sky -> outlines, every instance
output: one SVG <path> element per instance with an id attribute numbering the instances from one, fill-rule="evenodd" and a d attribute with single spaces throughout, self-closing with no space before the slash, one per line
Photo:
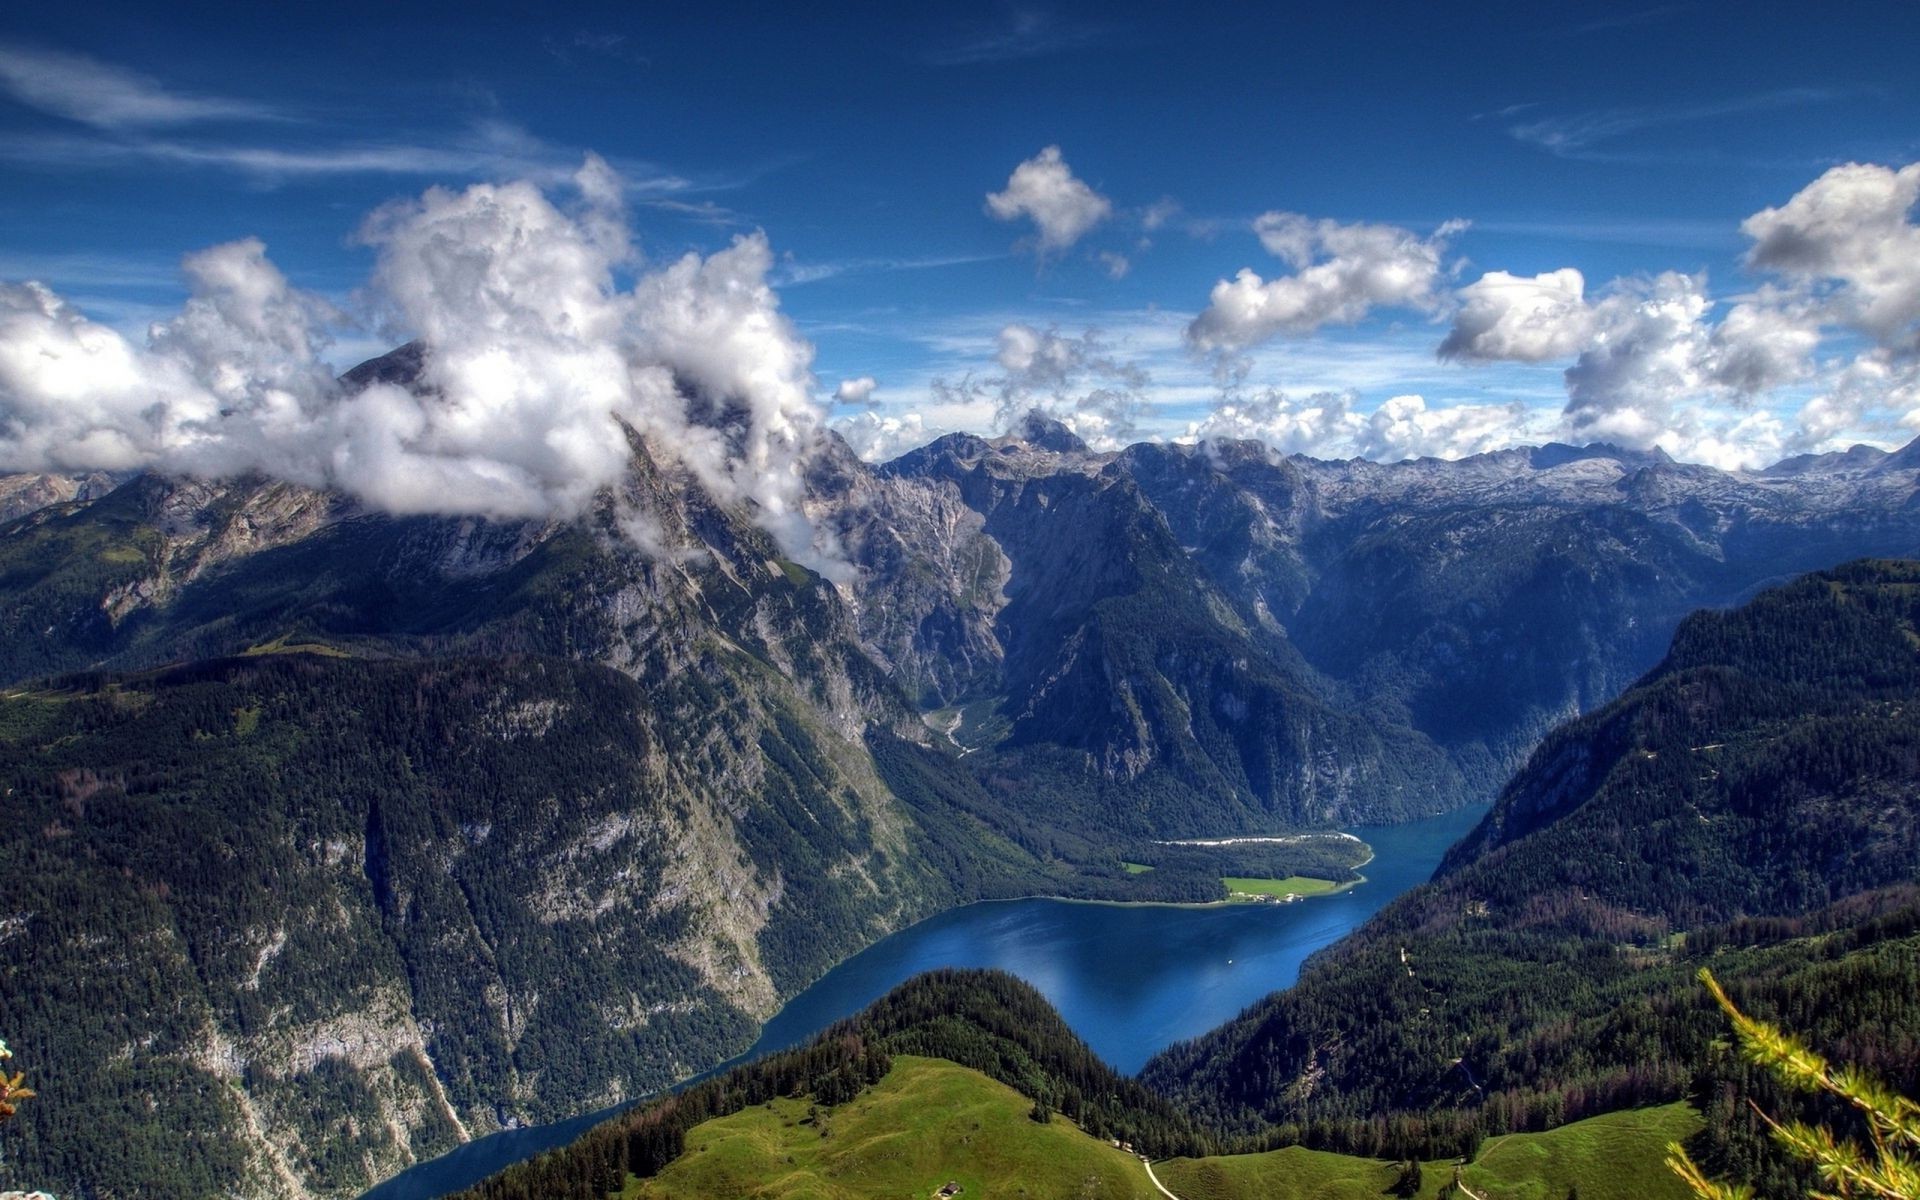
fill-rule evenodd
<path id="1" fill-rule="evenodd" d="M 775 515 L 796 506 L 793 456 L 826 423 L 875 459 L 953 429 L 995 433 L 1038 406 L 1102 447 L 1151 438 L 1252 437 L 1317 457 L 1456 457 L 1519 443 L 1610 441 L 1731 468 L 1920 433 L 1920 72 L 1920 4 L 1424 4 L 512 5 L 13 5 L 0 31 L 0 469 L 254 469 L 346 488 L 397 511 L 567 512 L 619 470 L 624 445 L 607 416 L 679 441 L 695 468 Z M 428 343 L 435 397 L 342 389 L 337 371 L 413 337 Z"/>

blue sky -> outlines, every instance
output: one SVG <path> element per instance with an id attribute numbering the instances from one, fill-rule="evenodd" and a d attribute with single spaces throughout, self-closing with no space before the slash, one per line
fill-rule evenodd
<path id="1" fill-rule="evenodd" d="M 183 301 L 182 254 L 254 236 L 286 277 L 347 313 L 327 354 L 339 366 L 406 331 L 361 314 L 379 250 L 356 235 L 370 211 L 430 187 L 529 178 L 560 198 L 588 150 L 619 172 L 640 257 L 634 272 L 762 230 L 781 310 L 811 346 L 818 396 L 866 376 L 834 411 L 877 454 L 948 427 L 990 428 L 1015 407 L 1047 406 L 1096 439 L 1240 432 L 1320 454 L 1454 453 L 1552 436 L 1607 436 L 1732 465 L 1855 440 L 1905 441 L 1920 415 L 1904 279 L 1880 279 L 1872 263 L 1913 248 L 1897 227 L 1883 244 L 1796 267 L 1785 232 L 1772 267 L 1749 264 L 1745 218 L 1782 206 L 1847 162 L 1880 167 L 1897 206 L 1920 146 L 1920 5 L 1901 2 L 1812 9 L 1800 4 L 1384 5 L 571 5 L 552 15 L 521 5 L 17 5 L 0 19 L 0 281 L 39 280 L 132 341 Z M 1447 361 L 1435 353 L 1487 271 L 1529 280 L 1569 267 L 1581 272 L 1577 322 L 1546 351 L 1484 341 Z M 1303 314 L 1197 323 L 1218 284 L 1249 268 L 1262 286 L 1330 267 L 1329 291 L 1247 294 L 1248 303 L 1309 306 Z M 1740 371 L 1726 314 L 1769 289 L 1747 314 L 1809 337 L 1798 362 Z M 1650 382 L 1643 368 L 1689 337 L 1696 360 Z M 1407 289 L 1378 282 L 1409 253 L 1432 274 Z M 1028 200 L 1009 181 L 1021 163 L 1045 163 Z M 1692 280 L 1684 298 L 1654 286 L 1664 271 Z M 1568 370 L 1584 361 L 1582 392 L 1570 405 Z M 1033 205 L 1057 203 L 1053 236 Z M 1877 298 L 1894 316 L 1859 316 Z"/>

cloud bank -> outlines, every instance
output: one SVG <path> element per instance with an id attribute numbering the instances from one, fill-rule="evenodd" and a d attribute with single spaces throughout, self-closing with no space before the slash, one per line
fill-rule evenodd
<path id="1" fill-rule="evenodd" d="M 747 501 L 792 554 L 805 553 L 810 534 L 799 512 L 800 458 L 820 430 L 823 411 L 812 395 L 811 347 L 792 330 L 766 280 L 774 259 L 763 235 L 740 236 L 720 252 L 639 268 L 620 206 L 621 182 L 603 162 L 590 156 L 561 203 L 528 181 L 440 190 L 376 211 L 359 232 L 379 257 L 368 291 L 386 328 L 418 340 L 424 353 L 417 385 L 345 386 L 321 357 L 343 314 L 290 284 L 256 239 L 238 241 L 189 256 L 183 264 L 191 295 L 179 314 L 153 325 L 143 346 L 92 320 L 36 282 L 0 285 L 0 466 L 13 470 L 153 469 L 211 477 L 258 471 L 299 484 L 338 489 L 394 513 L 458 513 L 503 518 L 570 518 L 628 469 L 628 427 L 677 460 L 724 502 Z M 616 270 L 636 271 L 631 287 L 617 286 Z"/>
<path id="2" fill-rule="evenodd" d="M 1920 230 L 1911 217 L 1920 193 L 1920 168 L 1849 164 L 1830 169 L 1785 202 L 1749 217 L 1740 227 L 1752 241 L 1746 266 L 1771 278 L 1728 306 L 1714 301 L 1704 276 L 1672 272 L 1614 281 L 1589 298 L 1581 273 L 1569 267 L 1526 279 L 1494 270 L 1455 293 L 1451 328 L 1438 350 L 1442 358 L 1466 362 L 1570 362 L 1564 373 L 1567 397 L 1560 436 L 1661 447 L 1678 456 L 1725 466 L 1753 466 L 1789 454 L 1829 449 L 1876 413 L 1882 426 L 1916 426 L 1911 399 L 1920 383 Z M 1789 420 L 1755 408 L 1758 399 L 1793 385 L 1810 385 L 1817 390 Z M 1822 362 L 1820 349 L 1837 341 L 1842 353 Z"/>

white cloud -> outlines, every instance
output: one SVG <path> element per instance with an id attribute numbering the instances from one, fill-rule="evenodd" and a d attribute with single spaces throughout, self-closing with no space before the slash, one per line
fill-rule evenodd
<path id="1" fill-rule="evenodd" d="M 1062 422 L 1095 449 L 1115 449 L 1133 437 L 1150 404 L 1145 395 L 1150 381 L 1145 370 L 1110 353 L 1099 331 L 1089 330 L 1074 336 L 1017 322 L 1004 327 L 998 334 L 996 360 L 1004 375 L 988 384 L 997 391 L 996 425 L 1010 428 L 1034 409 Z"/>
<path id="2" fill-rule="evenodd" d="M 1183 213 L 1182 205 L 1176 200 L 1170 197 L 1164 197 L 1143 209 L 1140 215 L 1141 228 L 1149 232 L 1156 231 Z"/>
<path id="3" fill-rule="evenodd" d="M 1734 305 L 1713 329 L 1710 345 L 1711 374 L 1715 382 L 1742 396 L 1750 397 L 1807 377 L 1813 368 L 1812 357 L 1820 343 L 1819 315 L 1812 305 L 1796 297 L 1764 288 L 1753 298 Z"/>
<path id="4" fill-rule="evenodd" d="M 1518 403 L 1503 405 L 1456 404 L 1430 407 L 1420 395 L 1392 396 L 1369 414 L 1358 409 L 1359 397 L 1353 392 L 1320 392 L 1296 399 L 1275 388 L 1251 397 L 1235 396 L 1222 400 L 1206 418 L 1188 425 L 1187 436 L 1201 440 L 1234 439 L 1262 441 L 1281 452 L 1325 458 L 1361 457 L 1390 462 L 1421 457 L 1455 459 L 1524 442 L 1540 432 L 1524 406 Z"/>
<path id="5" fill-rule="evenodd" d="M 1297 400 L 1276 389 L 1269 389 L 1255 396 L 1223 398 L 1205 418 L 1188 426 L 1187 436 L 1201 440 L 1258 440 L 1281 452 L 1334 458 L 1342 447 L 1350 447 L 1364 420 L 1352 411 L 1356 396 L 1350 392 L 1320 392 Z"/>
<path id="6" fill-rule="evenodd" d="M 877 382 L 872 376 L 860 376 L 842 380 L 836 388 L 835 397 L 837 403 L 854 406 L 866 406 L 872 404 Z"/>
<path id="7" fill-rule="evenodd" d="M 180 125 L 217 120 L 278 120 L 283 116 L 270 106 L 243 100 L 194 95 L 171 90 L 150 78 L 85 56 L 0 43 L 0 87 L 20 102 L 49 113 L 103 129 Z"/>
<path id="8" fill-rule="evenodd" d="M 1863 329 L 1885 344 L 1914 347 L 1920 340 L 1920 228 L 1910 219 L 1920 194 L 1920 162 L 1897 170 L 1885 166 L 1851 163 L 1828 170 L 1779 208 L 1768 208 L 1748 218 L 1740 228 L 1756 242 L 1747 256 L 1750 266 L 1775 271 L 1810 285 L 1829 285 L 1836 318 Z"/>
<path id="9" fill-rule="evenodd" d="M 1875 348 L 1855 358 L 1833 376 L 1822 391 L 1802 406 L 1796 417 L 1796 426 L 1785 443 L 1793 453 L 1843 448 L 1860 439 L 1907 438 L 1920 424 L 1920 359 Z"/>
<path id="10" fill-rule="evenodd" d="M 1107 37 L 1109 31 L 1103 26 L 1065 22 L 1042 10 L 1022 7 L 1011 10 L 1005 25 L 930 51 L 926 60 L 937 65 L 952 66 L 1013 61 L 1044 56 L 1087 47 Z"/>
<path id="11" fill-rule="evenodd" d="M 1601 147 L 1647 129 L 1719 121 L 1751 112 L 1784 109 L 1833 102 L 1845 94 L 1834 90 L 1802 87 L 1694 104 L 1601 110 L 1533 119 L 1510 126 L 1508 133 L 1517 140 L 1535 146 L 1558 157 L 1577 160 L 1643 162 L 1658 161 L 1662 156 L 1643 152 L 1609 152 Z"/>
<path id="12" fill-rule="evenodd" d="M 1456 459 L 1513 445 L 1528 435 L 1527 411 L 1522 404 L 1496 405 L 1459 404 L 1430 409 L 1419 394 L 1390 397 L 1368 416 L 1354 439 L 1358 455 L 1386 463 L 1421 457 Z"/>
<path id="13" fill-rule="evenodd" d="M 1829 170 L 1784 203 L 1750 216 L 1740 227 L 1753 241 L 1746 263 L 1779 276 L 1726 308 L 1716 321 L 1703 278 L 1670 272 L 1650 279 L 1615 280 L 1594 301 L 1585 298 L 1582 276 L 1570 268 L 1525 279 L 1495 270 L 1456 293 L 1459 306 L 1439 356 L 1456 360 L 1537 362 L 1576 355 L 1567 372 L 1566 436 L 1664 448 L 1674 455 L 1724 465 L 1756 465 L 1779 453 L 1829 450 L 1865 434 L 1888 435 L 1912 392 L 1913 352 L 1920 349 L 1920 229 L 1911 218 L 1920 194 L 1920 163 L 1901 168 L 1849 163 Z M 1759 398 L 1809 381 L 1819 389 L 1789 424 L 1775 412 L 1750 410 Z M 1862 332 L 1875 343 L 1845 359 L 1818 360 L 1824 333 L 1836 326 Z"/>
<path id="14" fill-rule="evenodd" d="M 1150 378 L 1145 369 L 1113 352 L 1101 331 L 1090 329 L 1076 335 L 1017 321 L 1003 325 L 993 337 L 994 372 L 979 374 L 969 372 L 958 379 L 940 375 L 928 381 L 928 412 L 948 428 L 989 428 L 1003 432 L 1016 428 L 1028 413 L 1036 410 L 1064 424 L 1096 450 L 1116 449 L 1137 437 L 1151 415 Z M 955 350 L 970 358 L 982 352 L 978 339 L 956 339 Z"/>
<path id="15" fill-rule="evenodd" d="M 808 555 L 811 535 L 799 511 L 801 455 L 820 427 L 822 412 L 811 394 L 811 348 L 794 333 L 766 280 L 773 258 L 763 236 L 742 237 L 711 257 L 690 254 L 639 276 L 629 292 L 616 288 L 613 269 L 630 258 L 616 179 L 594 159 L 575 178 L 579 202 L 564 210 L 532 183 L 483 184 L 386 207 L 369 219 L 362 235 L 380 254 L 372 286 L 394 328 L 420 339 L 425 352 L 418 390 L 381 383 L 350 391 L 318 359 L 333 312 L 290 286 L 254 239 L 214 248 L 186 260 L 191 297 L 178 316 L 156 325 L 143 348 L 84 318 L 43 287 L 32 284 L 0 288 L 0 467 L 23 470 L 147 467 L 214 476 L 255 469 L 302 484 L 337 487 L 390 512 L 472 513 L 499 518 L 571 516 L 624 474 L 630 459 L 624 425 L 646 435 L 657 453 L 673 456 L 725 502 L 747 501 L 792 554 Z"/>
<path id="16" fill-rule="evenodd" d="M 1271 211 L 1253 223 L 1263 247 L 1293 268 L 1295 273 L 1266 280 L 1249 268 L 1212 288 L 1209 305 L 1187 328 L 1189 344 L 1203 351 L 1240 351 L 1279 335 L 1305 335 L 1327 324 L 1357 324 L 1376 307 L 1400 307 L 1434 312 L 1446 301 L 1441 289 L 1445 276 L 1441 260 L 1449 238 L 1464 226 L 1449 222 L 1428 238 L 1399 227 L 1373 224 L 1348 224 Z"/>
<path id="17" fill-rule="evenodd" d="M 1041 254 L 1066 250 L 1113 212 L 1110 201 L 1073 175 L 1058 146 L 1048 146 L 1033 158 L 1023 162 L 1011 173 L 1005 190 L 986 196 L 987 211 L 998 220 L 1009 221 L 1031 219 L 1038 233 L 1038 249 Z"/>
<path id="18" fill-rule="evenodd" d="M 1116 280 L 1124 278 L 1131 270 L 1131 262 L 1126 256 L 1110 250 L 1101 250 L 1095 258 L 1102 264 L 1110 278 Z"/>
<path id="19" fill-rule="evenodd" d="M 1707 386 L 1708 330 L 1703 320 L 1710 306 L 1701 278 L 1669 271 L 1651 280 L 1622 283 L 1595 308 L 1593 338 L 1565 374 L 1569 398 L 1565 414 L 1574 439 L 1608 441 L 1638 447 L 1650 446 L 1671 428 L 1674 404 Z"/>
<path id="20" fill-rule="evenodd" d="M 868 410 L 834 421 L 831 426 L 849 445 L 859 457 L 868 462 L 885 462 L 932 440 L 944 431 L 927 427 L 922 414 L 915 412 L 893 415 Z"/>
<path id="21" fill-rule="evenodd" d="M 1566 358 L 1578 352 L 1589 336 L 1593 315 L 1584 298 L 1585 279 L 1577 269 L 1565 268 L 1527 278 L 1493 270 L 1457 292 L 1460 305 L 1454 316 L 1452 328 L 1437 352 L 1445 360 L 1538 362 Z"/>

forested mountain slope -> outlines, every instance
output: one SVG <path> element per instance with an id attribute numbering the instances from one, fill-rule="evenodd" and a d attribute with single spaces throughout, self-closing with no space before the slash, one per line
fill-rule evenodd
<path id="1" fill-rule="evenodd" d="M 1275 995 L 1220 1030 L 1156 1058 L 1144 1078 L 1223 1129 L 1286 1128 L 1331 1143 L 1412 1137 L 1446 1145 L 1477 1129 L 1539 1128 L 1593 1112 L 1680 1095 L 1708 1065 L 1722 1026 L 1691 980 L 1704 963 L 1814 1037 L 1844 1038 L 1854 1058 L 1912 1089 L 1920 1013 L 1913 1000 L 1920 975 L 1920 834 L 1920 563 L 1864 561 L 1772 590 L 1733 612 L 1697 614 L 1682 625 L 1667 660 L 1614 703 L 1551 734 L 1432 883 L 1398 900 L 1351 937 L 1312 961 L 1296 988 Z"/>
<path id="2" fill-rule="evenodd" d="M 104 1196 L 140 1177 L 145 1147 L 210 1120 L 177 1178 L 259 1195 L 342 1195 L 464 1135 L 575 1112 L 722 1059 L 781 1001 L 837 960 L 903 923 L 969 897 L 1043 892 L 1130 899 L 1216 899 L 1226 861 L 1125 875 L 1120 860 L 1149 840 L 1400 819 L 1482 797 L 1552 721 L 1604 700 L 1653 659 L 1686 609 L 1734 600 L 1775 575 L 1861 553 L 1920 551 L 1914 456 L 1843 455 L 1738 476 L 1602 447 L 1514 451 L 1451 463 L 1318 463 L 1239 442 L 1094 453 L 1057 424 L 1034 417 L 1005 439 L 954 436 L 874 468 L 827 434 L 806 458 L 809 565 L 794 561 L 750 504 L 718 496 L 634 434 L 626 477 L 571 521 L 388 515 L 334 494 L 261 478 L 15 477 L 0 494 L 0 725 L 0 765 L 17 791 L 0 814 L 0 863 L 31 897 L 0 915 L 0 973 L 42 1005 L 31 1021 L 85 1064 L 48 1093 L 95 1096 L 99 1125 L 22 1125 L 22 1159 L 75 1180 L 85 1141 Z M 381 984 L 348 991 L 312 963 L 333 944 L 277 934 L 311 926 L 348 938 Z M 99 1004 L 137 982 L 147 992 L 107 1012 L 113 1030 L 81 1038 Z M 314 995 L 252 1010 L 276 972 Z M 404 383 L 420 364 L 404 350 L 361 368 Z M 478 981 L 479 1001 L 434 982 L 452 963 Z M 122 917 L 144 932 L 125 956 L 104 953 Z M 341 1140 L 303 1112 L 360 1113 Z M 463 877 L 489 859 L 486 907 Z M 342 1019 L 380 1031 L 369 1039 L 326 1032 Z M 1806 880 L 1778 885 L 1808 905 L 1820 889 Z M 609 968 L 603 943 L 645 971 Z M 371 1051 L 419 1042 L 419 1060 Z M 340 1088 L 339 1105 L 290 1098 Z M 168 1014 L 143 1031 L 129 1014 Z"/>

